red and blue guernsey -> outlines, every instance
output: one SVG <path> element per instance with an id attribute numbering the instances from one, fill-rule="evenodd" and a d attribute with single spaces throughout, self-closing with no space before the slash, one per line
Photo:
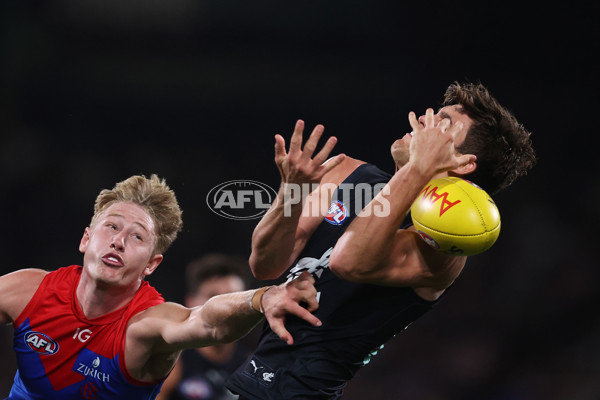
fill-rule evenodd
<path id="1" fill-rule="evenodd" d="M 163 381 L 150 383 L 137 381 L 129 375 L 124 363 L 125 335 L 128 321 L 140 311 L 164 302 L 162 296 L 152 287 L 144 281 L 133 299 L 127 306 L 105 315 L 91 320 L 85 317 L 76 298 L 76 290 L 82 270 L 81 266 L 75 265 L 59 269 L 46 275 L 30 302 L 15 321 L 14 346 L 17 357 L 18 369 L 8 399 L 58 399 L 62 400 L 73 399 L 154 399 L 160 390 Z"/>

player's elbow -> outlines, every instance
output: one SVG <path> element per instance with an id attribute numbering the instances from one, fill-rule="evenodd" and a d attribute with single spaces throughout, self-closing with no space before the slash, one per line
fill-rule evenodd
<path id="1" fill-rule="evenodd" d="M 361 273 L 360 263 L 358 259 L 351 254 L 342 250 L 339 250 L 336 246 L 330 256 L 329 265 L 330 270 L 336 275 L 341 278 L 350 281 L 359 281 Z"/>
<path id="2" fill-rule="evenodd" d="M 231 331 L 233 330 L 227 329 L 220 329 L 215 332 L 215 342 L 218 344 L 224 344 L 231 343 L 237 341 L 241 337 L 240 333 L 236 332 Z"/>
<path id="3" fill-rule="evenodd" d="M 280 275 L 278 269 L 273 268 L 270 264 L 266 259 L 262 259 L 253 252 L 249 258 L 249 265 L 252 273 L 254 277 L 258 280 L 268 280 L 277 279 Z"/>

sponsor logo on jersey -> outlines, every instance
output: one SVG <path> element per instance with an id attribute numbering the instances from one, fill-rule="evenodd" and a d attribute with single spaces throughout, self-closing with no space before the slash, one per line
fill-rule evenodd
<path id="1" fill-rule="evenodd" d="M 257 358 L 256 357 L 252 357 L 249 362 L 247 362 L 242 372 L 245 375 L 262 384 L 266 386 L 271 386 L 275 377 L 275 371 L 273 370 Z"/>
<path id="2" fill-rule="evenodd" d="M 110 369 L 109 360 L 94 353 L 84 348 L 73 367 L 73 370 L 86 377 L 102 382 L 110 382 L 111 378 L 110 373 L 106 372 L 109 367 Z"/>
<path id="3" fill-rule="evenodd" d="M 342 202 L 338 200 L 334 200 L 330 205 L 324 220 L 333 225 L 341 225 L 347 218 L 349 214 L 347 207 Z"/>
<path id="4" fill-rule="evenodd" d="M 72 339 L 76 339 L 84 343 L 90 338 L 92 333 L 94 333 L 89 329 L 85 329 L 77 328 L 77 329 Z"/>
<path id="5" fill-rule="evenodd" d="M 34 331 L 29 331 L 31 332 L 26 333 L 24 339 L 26 344 L 34 351 L 40 354 L 47 355 L 52 355 L 57 353 L 59 349 L 58 343 L 47 335 L 43 333 Z"/>

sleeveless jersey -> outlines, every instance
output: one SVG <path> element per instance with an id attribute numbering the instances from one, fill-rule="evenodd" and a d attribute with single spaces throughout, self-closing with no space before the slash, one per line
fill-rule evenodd
<path id="1" fill-rule="evenodd" d="M 229 377 L 246 359 L 249 353 L 243 346 L 238 344 L 231 358 L 223 363 L 216 363 L 209 360 L 200 354 L 194 349 L 190 349 L 183 351 L 180 359 L 182 363 L 183 371 L 181 379 L 177 387 L 169 397 L 170 400 L 233 400 L 234 398 L 224 386 L 226 381 Z"/>
<path id="2" fill-rule="evenodd" d="M 14 323 L 14 348 L 16 352 L 18 369 L 8 399 L 42 399 L 46 400 L 89 399 L 155 399 L 163 382 L 148 383 L 137 381 L 128 374 L 124 364 L 124 348 L 126 327 L 130 318 L 145 309 L 164 302 L 162 296 L 152 287 L 145 280 L 131 302 L 121 309 L 91 320 L 85 317 L 76 298 L 76 290 L 82 270 L 81 266 L 73 265 L 48 273 L 30 301 Z"/>
<path id="3" fill-rule="evenodd" d="M 297 259 L 281 278 L 290 280 L 307 270 L 314 276 L 320 306 L 314 314 L 324 323 L 321 327 L 315 327 L 296 317 L 287 317 L 286 327 L 294 338 L 294 345 L 288 345 L 269 329 L 266 322 L 256 352 L 235 372 L 226 385 L 241 397 L 254 400 L 333 399 L 340 398 L 347 383 L 356 373 L 390 339 L 431 308 L 436 303 L 422 299 L 409 287 L 389 287 L 349 282 L 339 278 L 329 270 L 329 256 L 336 242 L 356 215 L 392 177 L 371 164 L 363 164 L 356 169 L 336 190 L 327 215 L 311 237 Z M 411 224 L 408 216 L 401 227 L 406 228 Z"/>

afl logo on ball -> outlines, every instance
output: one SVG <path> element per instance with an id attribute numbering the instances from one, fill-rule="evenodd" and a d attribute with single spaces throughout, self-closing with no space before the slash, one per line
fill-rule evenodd
<path id="1" fill-rule="evenodd" d="M 422 239 L 432 247 L 436 249 L 439 249 L 440 247 L 438 243 L 430 236 L 424 232 L 420 230 L 417 230 L 418 234 L 422 237 Z"/>
<path id="2" fill-rule="evenodd" d="M 229 219 L 242 220 L 247 220 L 259 218 L 266 213 L 278 193 L 269 186 L 260 182 L 249 180 L 234 180 L 219 184 L 211 189 L 206 198 L 207 205 L 216 214 Z"/>
<path id="3" fill-rule="evenodd" d="M 334 200 L 331 204 L 325 217 L 325 221 L 333 225 L 341 225 L 347 218 L 349 213 L 347 208 L 342 202 L 338 200 Z"/>
<path id="4" fill-rule="evenodd" d="M 39 332 L 31 331 L 25 335 L 24 339 L 26 344 L 34 351 L 40 354 L 47 355 L 52 355 L 58 352 L 59 347 L 58 343 L 51 338 L 47 335 Z"/>

